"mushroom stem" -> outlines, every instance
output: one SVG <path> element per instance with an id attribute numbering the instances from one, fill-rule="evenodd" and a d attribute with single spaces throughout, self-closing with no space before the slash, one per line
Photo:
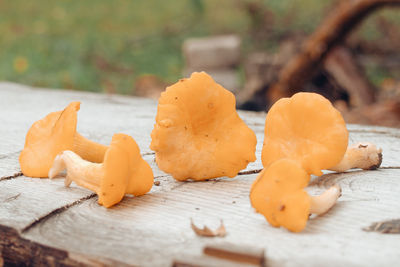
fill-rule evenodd
<path id="1" fill-rule="evenodd" d="M 103 164 L 95 163 L 90 162 L 83 159 L 78 155 L 72 151 L 65 151 L 57 155 L 50 170 L 48 175 L 50 179 L 54 178 L 57 174 L 67 168 L 67 175 L 65 181 L 65 185 L 68 186 L 70 185 L 72 181 L 81 186 L 91 190 L 97 193 L 100 189 L 101 183 L 101 179 L 103 176 Z"/>
<path id="2" fill-rule="evenodd" d="M 311 197 L 310 214 L 315 214 L 320 215 L 325 213 L 336 204 L 337 199 L 341 196 L 341 190 L 340 186 L 336 185 L 334 185 L 319 196 L 313 196 Z"/>
<path id="3" fill-rule="evenodd" d="M 329 169 L 338 172 L 343 172 L 355 168 L 360 168 L 366 170 L 378 169 L 382 162 L 382 149 L 377 147 L 371 143 L 358 143 L 348 147 L 348 148 L 341 162 L 337 165 Z"/>
<path id="4" fill-rule="evenodd" d="M 84 159 L 88 161 L 98 163 L 102 163 L 104 158 L 104 156 L 108 148 L 109 147 L 92 141 L 84 137 L 78 133 L 76 132 L 74 136 L 73 151 L 74 152 Z"/>

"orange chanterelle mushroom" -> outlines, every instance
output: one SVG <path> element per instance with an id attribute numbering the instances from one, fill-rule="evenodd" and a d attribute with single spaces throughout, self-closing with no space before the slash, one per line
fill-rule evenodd
<path id="1" fill-rule="evenodd" d="M 65 182 L 66 186 L 70 185 L 72 181 L 97 193 L 99 197 L 98 202 L 105 207 L 109 207 L 121 201 L 125 194 L 131 194 L 137 196 L 143 195 L 149 191 L 153 184 L 153 173 L 148 163 L 142 159 L 139 148 L 133 138 L 124 134 L 115 134 L 112 139 L 110 146 L 105 154 L 103 163 L 94 163 L 84 160 L 72 151 L 64 151 L 55 158 L 53 165 L 49 172 L 49 177 L 53 178 L 60 172 L 65 169 L 67 170 L 67 176 Z"/>
<path id="2" fill-rule="evenodd" d="M 188 179 L 201 180 L 224 176 L 233 177 L 250 162 L 255 161 L 256 135 L 241 119 L 238 115 L 235 108 L 235 98 L 233 94 L 214 81 L 206 72 L 195 73 L 188 79 L 183 79 L 168 88 L 162 94 L 159 101 L 155 127 L 151 134 L 152 141 L 150 148 L 156 152 L 156 161 L 160 169 L 171 174 L 176 180 L 184 180 Z"/>
<path id="3" fill-rule="evenodd" d="M 277 227 L 282 226 L 293 232 L 301 232 L 305 227 L 310 214 L 322 214 L 328 211 L 334 205 L 341 194 L 341 188 L 336 185 L 332 187 L 319 196 L 309 196 L 304 189 L 307 185 L 309 180 L 309 175 L 296 161 L 288 159 L 281 159 L 271 164 L 261 172 L 252 186 L 250 194 L 251 205 L 256 209 L 256 211 L 262 214 L 272 226 Z"/>
<path id="4" fill-rule="evenodd" d="M 26 136 L 24 148 L 19 157 L 20 166 L 23 174 L 30 177 L 48 177 L 48 172 L 57 154 L 64 150 L 72 150 L 79 154 L 83 158 L 93 162 L 102 162 L 107 146 L 95 143 L 85 138 L 76 132 L 77 118 L 77 112 L 80 108 L 80 102 L 71 102 L 64 110 L 50 113 L 44 118 L 34 123 L 29 130 Z"/>
<path id="5" fill-rule="evenodd" d="M 265 137 L 262 152 L 262 162 L 265 168 L 275 161 L 282 158 L 289 158 L 299 162 L 308 174 L 321 175 L 321 170 L 331 168 L 338 164 L 342 159 L 346 151 L 348 140 L 348 132 L 344 121 L 339 111 L 334 108 L 329 101 L 319 94 L 311 93 L 298 93 L 289 98 L 283 98 L 278 101 L 272 106 L 267 115 L 265 125 Z"/>

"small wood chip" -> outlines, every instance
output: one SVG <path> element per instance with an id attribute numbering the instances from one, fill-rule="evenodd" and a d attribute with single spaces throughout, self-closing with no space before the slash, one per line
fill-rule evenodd
<path id="1" fill-rule="evenodd" d="M 377 222 L 370 225 L 369 227 L 363 228 L 364 231 L 371 232 L 375 232 L 393 234 L 400 234 L 400 219 L 395 219 L 393 220 L 385 221 L 381 222 Z"/>
<path id="2" fill-rule="evenodd" d="M 0 181 L 4 180 L 8 180 L 11 179 L 16 178 L 23 175 L 23 173 L 21 172 L 17 172 L 10 176 L 6 176 L 0 177 Z"/>
<path id="3" fill-rule="evenodd" d="M 236 262 L 240 262 L 245 263 L 254 264 L 258 266 L 264 266 L 265 259 L 264 256 L 264 249 L 261 248 L 251 247 L 239 245 L 227 243 L 222 243 L 220 244 L 212 245 L 208 245 L 203 249 L 204 254 L 211 256 Z"/>
<path id="4" fill-rule="evenodd" d="M 206 226 L 205 225 L 202 229 L 197 227 L 193 222 L 193 219 L 191 219 L 191 227 L 196 234 L 200 236 L 212 237 L 216 237 L 216 236 L 220 237 L 224 237 L 226 234 L 226 230 L 222 220 L 220 226 L 216 230 L 212 230 Z"/>
<path id="5" fill-rule="evenodd" d="M 233 262 L 203 255 L 199 256 L 191 255 L 183 255 L 173 260 L 172 266 L 175 267 L 254 267 L 254 265 Z"/>

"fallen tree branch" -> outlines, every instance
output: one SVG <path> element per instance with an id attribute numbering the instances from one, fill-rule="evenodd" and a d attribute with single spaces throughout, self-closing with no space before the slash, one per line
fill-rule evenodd
<path id="1" fill-rule="evenodd" d="M 346 90 L 349 95 L 349 102 L 352 107 L 358 107 L 371 104 L 376 100 L 374 87 L 369 81 L 349 49 L 341 45 L 337 45 L 327 56 L 323 62 L 323 67 L 335 80 L 340 86 Z"/>
<path id="2" fill-rule="evenodd" d="M 300 53 L 287 63 L 281 71 L 279 77 L 278 82 L 273 85 L 267 92 L 267 99 L 268 103 L 272 104 L 281 97 L 287 97 L 303 89 L 306 83 L 310 80 L 321 65 L 323 60 L 332 48 L 343 41 L 346 36 L 369 14 L 379 8 L 391 5 L 400 5 L 400 0 L 346 0 L 341 2 L 338 6 L 321 24 L 317 29 L 304 43 Z"/>

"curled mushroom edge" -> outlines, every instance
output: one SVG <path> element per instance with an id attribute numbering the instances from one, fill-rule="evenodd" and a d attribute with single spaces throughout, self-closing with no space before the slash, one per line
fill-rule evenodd
<path id="1" fill-rule="evenodd" d="M 80 108 L 80 102 L 71 102 L 66 108 L 60 111 L 52 112 L 45 116 L 44 118 L 37 121 L 31 126 L 26 135 L 24 147 L 19 157 L 19 161 L 22 173 L 27 177 L 47 178 L 49 170 L 57 154 L 65 150 L 72 150 L 85 159 L 90 161 L 99 163 L 103 161 L 104 155 L 108 147 L 104 145 L 94 142 L 82 136 L 76 131 L 77 121 L 77 113 Z"/>

